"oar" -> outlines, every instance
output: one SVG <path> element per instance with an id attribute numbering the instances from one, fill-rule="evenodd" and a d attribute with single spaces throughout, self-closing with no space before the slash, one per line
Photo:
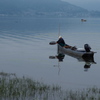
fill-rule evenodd
<path id="1" fill-rule="evenodd" d="M 58 44 L 54 41 L 52 41 L 48 44 L 53 45 Z"/>

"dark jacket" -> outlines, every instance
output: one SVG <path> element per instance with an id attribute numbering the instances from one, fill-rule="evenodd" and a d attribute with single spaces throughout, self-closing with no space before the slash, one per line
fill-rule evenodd
<path id="1" fill-rule="evenodd" d="M 63 38 L 61 38 L 56 42 L 59 44 L 63 46 L 65 45 L 65 42 Z"/>

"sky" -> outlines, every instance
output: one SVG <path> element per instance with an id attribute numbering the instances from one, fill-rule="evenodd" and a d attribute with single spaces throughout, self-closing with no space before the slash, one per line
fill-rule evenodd
<path id="1" fill-rule="evenodd" d="M 66 1 L 77 6 L 79 6 L 86 9 L 91 10 L 96 10 L 100 11 L 100 0 L 64 0 L 62 1 Z"/>

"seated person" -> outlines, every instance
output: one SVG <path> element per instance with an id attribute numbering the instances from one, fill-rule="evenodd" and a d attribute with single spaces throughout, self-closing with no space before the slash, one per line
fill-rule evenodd
<path id="1" fill-rule="evenodd" d="M 63 47 L 67 48 L 71 48 L 72 50 L 76 50 L 77 48 L 75 46 L 73 47 L 69 45 L 66 44 L 64 40 L 61 36 L 59 36 L 59 40 L 55 43 L 57 43 Z"/>
<path id="2" fill-rule="evenodd" d="M 65 42 L 63 38 L 60 36 L 59 35 L 59 40 L 57 42 L 59 45 L 64 46 L 65 46 Z"/>
<path id="3" fill-rule="evenodd" d="M 59 40 L 56 42 L 63 47 L 68 48 L 70 48 L 73 47 L 66 44 L 65 43 L 64 39 L 60 36 L 59 35 Z"/>

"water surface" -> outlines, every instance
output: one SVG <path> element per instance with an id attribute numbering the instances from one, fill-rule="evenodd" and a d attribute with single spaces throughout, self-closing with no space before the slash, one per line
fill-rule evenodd
<path id="1" fill-rule="evenodd" d="M 0 67 L 1 71 L 11 73 L 15 73 L 20 76 L 27 76 L 33 78 L 33 79 L 41 81 L 45 83 L 52 84 L 57 84 L 63 87 L 64 88 L 69 88 L 73 89 L 84 88 L 94 86 L 100 87 L 100 81 L 99 77 L 100 69 L 100 60 L 99 62 L 100 56 L 100 47 L 99 45 L 100 41 L 99 37 L 100 37 L 99 31 L 100 33 L 100 19 L 92 19 L 88 18 L 86 22 L 82 22 L 81 23 L 80 18 L 62 18 L 58 19 L 54 18 L 41 18 L 43 19 L 36 18 L 32 18 L 10 17 L 0 17 Z M 82 62 L 79 61 L 75 58 L 66 55 L 63 60 L 63 62 L 58 62 L 58 59 L 49 59 L 49 56 L 53 56 L 57 55 L 57 45 L 49 45 L 50 40 L 51 41 L 55 41 L 58 39 L 59 31 L 59 23 L 60 25 L 60 35 L 65 39 L 66 43 L 67 43 L 73 46 L 82 47 L 83 49 L 84 44 L 87 43 L 91 46 L 93 51 L 98 52 L 94 55 L 94 59 L 97 64 L 91 64 L 91 66 L 88 70 L 84 69 L 85 62 L 81 61 Z"/>

